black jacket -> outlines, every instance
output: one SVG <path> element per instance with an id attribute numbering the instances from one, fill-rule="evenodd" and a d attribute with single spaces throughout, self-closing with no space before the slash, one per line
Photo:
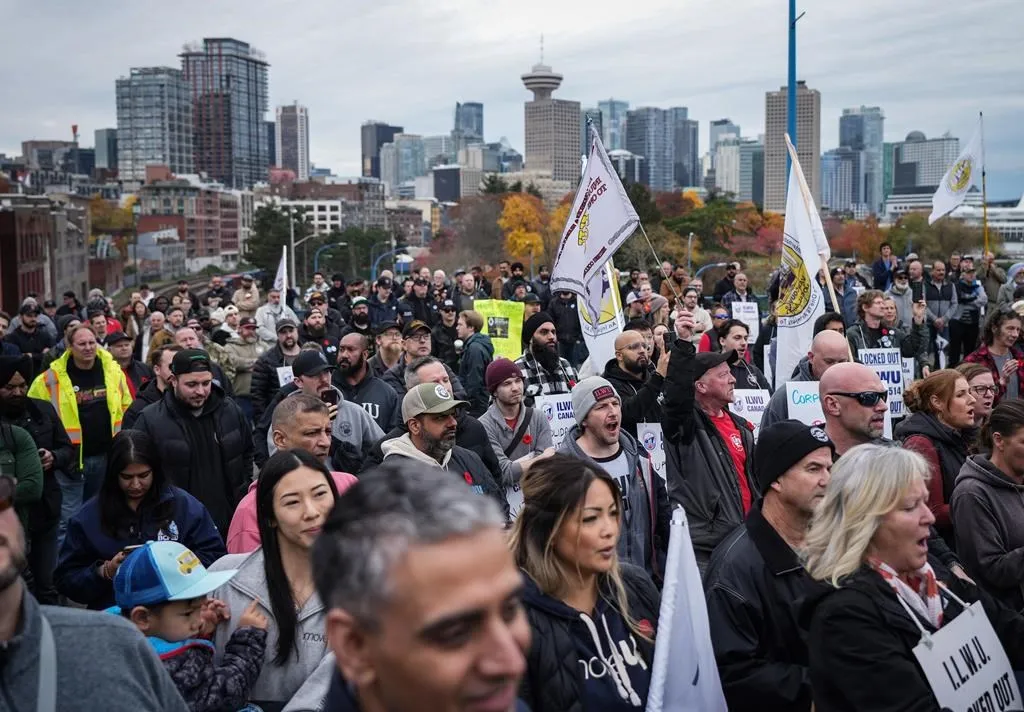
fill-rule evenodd
<path id="1" fill-rule="evenodd" d="M 216 712 L 226 709 L 242 709 L 246 704 L 249 692 L 259 678 L 265 655 L 267 631 L 251 627 L 237 628 L 229 638 L 219 665 L 214 665 L 214 649 L 209 640 L 195 639 L 178 643 L 166 643 L 162 640 L 154 645 L 179 692 L 188 705 L 190 712 Z"/>
<path id="2" fill-rule="evenodd" d="M 737 476 L 744 476 L 755 499 L 760 491 L 753 466 L 754 440 L 752 426 L 748 421 L 726 410 L 740 432 L 746 456 L 744 473 L 737 473 L 725 443 L 706 414 L 700 409 L 695 400 L 694 381 L 695 349 L 692 343 L 677 339 L 673 345 L 666 378 L 663 387 L 662 422 L 666 454 L 666 477 L 671 505 L 682 505 L 686 512 L 694 550 L 699 567 L 703 571 L 714 548 L 745 519 Z"/>
<path id="3" fill-rule="evenodd" d="M 345 399 L 362 407 L 376 422 L 383 432 L 387 432 L 401 423 L 401 401 L 394 389 L 367 371 L 367 375 L 358 384 L 350 385 L 339 370 L 335 370 L 332 379 L 332 384 L 341 391 Z"/>
<path id="4" fill-rule="evenodd" d="M 146 364 L 134 358 L 127 368 L 122 369 L 129 383 L 135 390 L 136 395 L 155 377 L 151 368 Z"/>
<path id="5" fill-rule="evenodd" d="M 455 348 L 455 341 L 457 338 L 456 326 L 447 327 L 440 321 L 432 328 L 432 355 L 444 362 L 447 366 L 453 369 L 458 369 L 458 354 Z"/>
<path id="6" fill-rule="evenodd" d="M 584 712 L 583 688 L 584 680 L 577 647 L 570 626 L 582 625 L 578 612 L 542 593 L 532 579 L 526 576 L 524 602 L 532 634 L 532 641 L 527 657 L 527 670 L 520 684 L 520 698 L 535 712 Z M 645 620 L 651 626 L 652 634 L 656 631 L 660 604 L 660 594 L 644 570 L 627 564 L 621 564 L 620 569 L 626 593 L 630 616 L 638 623 Z M 639 639 L 639 651 L 650 667 L 653 663 L 653 644 Z M 614 597 L 605 591 L 606 600 L 614 601 Z"/>
<path id="7" fill-rule="evenodd" d="M 41 498 L 29 508 L 29 528 L 33 531 L 46 531 L 61 518 L 62 490 L 55 476 L 58 471 L 67 477 L 76 479 L 79 468 L 77 449 L 72 443 L 56 411 L 50 402 L 33 398 L 26 398 L 26 409 L 18 415 L 4 413 L 3 422 L 23 428 L 30 434 L 37 448 L 49 450 L 54 456 L 53 468 L 43 472 L 43 490 Z"/>
<path id="8" fill-rule="evenodd" d="M 399 300 L 398 305 L 399 311 L 403 311 L 403 306 L 412 312 L 413 319 L 422 321 L 430 327 L 437 321 L 439 317 L 436 303 L 429 297 L 420 298 L 411 293 Z"/>
<path id="9" fill-rule="evenodd" d="M 246 492 L 253 475 L 254 448 L 251 428 L 239 406 L 215 385 L 199 416 L 195 416 L 177 400 L 172 391 L 166 391 L 162 399 L 146 408 L 132 427 L 149 434 L 164 472 L 171 483 L 190 493 L 206 507 L 222 535 L 226 535 L 235 507 Z"/>
<path id="10" fill-rule="evenodd" d="M 823 586 L 807 575 L 796 553 L 764 518 L 759 506 L 751 510 L 745 522 L 733 532 L 715 549 L 706 572 L 705 583 L 711 638 L 724 694 L 731 712 L 770 710 L 774 712 L 807 712 L 812 706 L 806 633 L 799 625 L 800 608 L 804 600 Z"/>
<path id="11" fill-rule="evenodd" d="M 581 342 L 583 338 L 578 311 L 577 300 L 575 295 L 568 301 L 553 296 L 549 304 L 547 313 L 553 318 L 559 343 L 566 344 L 575 344 Z"/>
<path id="12" fill-rule="evenodd" d="M 662 415 L 659 400 L 665 378 L 652 369 L 643 380 L 635 378 L 620 367 L 615 359 L 611 359 L 606 364 L 603 376 L 615 388 L 621 403 L 622 428 L 631 434 L 634 438 L 638 437 L 637 424 L 641 422 L 660 423 Z"/>
<path id="13" fill-rule="evenodd" d="M 489 336 L 481 333 L 475 333 L 466 340 L 459 365 L 459 377 L 467 393 L 468 407 L 469 413 L 475 417 L 480 417 L 488 408 L 490 397 L 485 384 L 485 374 L 487 367 L 493 360 L 494 348 Z"/>
<path id="14" fill-rule="evenodd" d="M 251 386 L 251 396 L 254 422 L 258 422 L 267 406 L 274 396 L 280 389 L 280 383 L 276 369 L 285 365 L 284 355 L 279 344 L 276 344 L 261 355 L 254 365 Z"/>
<path id="15" fill-rule="evenodd" d="M 157 402 L 162 399 L 163 393 L 159 390 L 156 379 L 154 378 L 138 391 L 134 400 L 125 413 L 122 419 L 122 429 L 131 429 L 139 416 L 147 406 Z"/>
<path id="16" fill-rule="evenodd" d="M 405 370 L 408 364 L 407 356 L 403 353 L 396 365 L 384 372 L 381 378 L 383 382 L 394 389 L 400 400 L 404 398 L 407 391 L 405 384 Z M 466 391 L 462 383 L 449 365 L 444 364 L 452 386 L 453 395 L 457 399 L 468 400 Z"/>
<path id="17" fill-rule="evenodd" d="M 816 712 L 909 712 L 939 712 L 940 708 L 913 653 L 921 638 L 920 631 L 898 600 L 894 590 L 875 572 L 865 565 L 845 579 L 839 589 L 829 587 L 808 601 L 801 613 L 802 624 L 809 629 L 810 677 Z M 966 603 L 980 601 L 1015 670 L 1024 669 L 1024 619 L 1000 604 L 979 588 L 953 576 L 932 560 L 937 578 Z M 944 623 L 962 614 L 961 606 L 942 593 Z M 926 630 L 935 631 L 925 620 L 921 624 Z"/>

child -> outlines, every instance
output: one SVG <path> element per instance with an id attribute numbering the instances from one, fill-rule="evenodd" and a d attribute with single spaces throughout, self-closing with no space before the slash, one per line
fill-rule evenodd
<path id="1" fill-rule="evenodd" d="M 131 620 L 148 639 L 162 660 L 191 712 L 235 711 L 245 706 L 250 691 L 260 674 L 265 652 L 268 620 L 258 611 L 258 602 L 253 602 L 241 616 L 238 628 L 228 641 L 221 666 L 213 666 L 214 646 L 208 638 L 219 620 L 226 618 L 225 605 L 220 601 L 206 599 L 208 594 L 232 578 L 237 571 L 208 572 L 193 552 L 176 541 L 148 542 L 130 554 L 120 566 L 114 580 L 116 606 L 114 611 Z"/>

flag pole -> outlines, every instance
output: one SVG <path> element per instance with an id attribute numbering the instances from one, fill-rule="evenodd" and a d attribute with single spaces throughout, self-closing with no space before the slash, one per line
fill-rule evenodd
<path id="1" fill-rule="evenodd" d="M 979 111 L 979 118 L 981 137 L 982 167 L 982 187 L 983 209 L 983 228 L 984 250 L 984 255 L 987 255 L 989 251 L 989 236 L 987 206 L 987 196 L 986 175 L 983 120 L 983 113 Z"/>
<path id="2" fill-rule="evenodd" d="M 638 226 L 643 236 L 650 248 L 652 253 L 656 260 L 659 271 L 662 261 L 657 253 L 644 228 L 642 222 L 638 222 Z M 667 281 L 677 301 L 677 306 L 681 301 L 681 297 L 679 293 L 672 282 L 671 275 L 667 276 L 665 276 L 663 281 Z"/>

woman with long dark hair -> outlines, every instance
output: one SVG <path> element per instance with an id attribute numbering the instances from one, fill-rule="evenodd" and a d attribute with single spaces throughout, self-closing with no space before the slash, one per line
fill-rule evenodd
<path id="1" fill-rule="evenodd" d="M 995 401 L 998 404 L 1004 397 L 1011 399 L 1021 397 L 1024 384 L 1024 352 L 1017 345 L 1022 332 L 1022 317 L 1010 307 L 1003 307 L 995 310 L 987 320 L 982 333 L 982 345 L 964 358 L 964 362 L 981 364 L 988 369 L 998 390 Z"/>
<path id="2" fill-rule="evenodd" d="M 660 604 L 658 591 L 644 570 L 618 561 L 617 546 L 621 528 L 622 498 L 618 484 L 602 469 L 592 467 L 577 459 L 557 454 L 533 465 L 521 481 L 524 505 L 514 525 L 510 543 L 516 561 L 527 577 L 524 599 L 533 639 L 519 695 L 534 712 L 561 712 L 607 709 L 642 709 L 646 704 L 653 653 L 653 640 Z"/>
<path id="3" fill-rule="evenodd" d="M 333 477 L 321 461 L 305 450 L 281 450 L 269 458 L 258 476 L 256 488 L 258 521 L 262 546 L 249 554 L 227 555 L 210 567 L 211 571 L 238 569 L 238 575 L 212 595 L 228 604 L 228 618 L 218 626 L 215 640 L 219 664 L 227 643 L 245 609 L 255 600 L 260 604 L 262 613 L 269 618 L 266 658 L 260 676 L 250 694 L 250 701 L 266 712 L 278 712 L 302 689 L 301 698 L 312 702 L 312 709 L 327 694 L 333 669 L 330 659 L 326 660 L 325 609 L 316 593 L 311 566 L 312 546 L 338 496 Z"/>
<path id="4" fill-rule="evenodd" d="M 203 564 L 208 566 L 226 553 L 223 542 L 206 508 L 189 493 L 172 485 L 165 477 L 149 436 L 139 431 L 120 431 L 112 441 L 105 477 L 97 494 L 86 502 L 69 521 L 54 577 L 57 590 L 70 599 L 98 610 L 114 605 L 113 580 L 118 568 L 131 549 L 150 541 L 176 540 L 194 552 Z"/>

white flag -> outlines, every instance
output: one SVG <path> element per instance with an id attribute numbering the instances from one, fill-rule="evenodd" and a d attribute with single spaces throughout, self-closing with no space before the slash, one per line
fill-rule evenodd
<path id="1" fill-rule="evenodd" d="M 777 351 L 774 371 L 777 384 L 786 382 L 801 358 L 807 354 L 812 340 L 814 321 L 825 312 L 824 296 L 817 278 L 820 268 L 826 264 L 831 255 L 818 210 L 808 187 L 794 148 L 787 135 L 786 140 L 792 162 L 789 179 L 784 229 L 779 299 L 777 303 Z"/>
<path id="2" fill-rule="evenodd" d="M 711 641 L 706 601 L 684 511 L 680 506 L 674 511 L 671 523 L 667 562 L 646 712 L 726 712 L 728 708 L 724 697 Z"/>
<path id="3" fill-rule="evenodd" d="M 550 290 L 552 294 L 562 291 L 571 291 L 581 296 L 594 322 L 600 321 L 600 311 L 592 311 L 600 298 L 589 293 L 599 287 L 602 268 L 624 241 L 630 237 L 639 224 L 639 219 L 595 130 L 591 127 L 591 149 L 585 172 L 578 189 L 562 235 L 552 268 Z"/>
<path id="4" fill-rule="evenodd" d="M 592 277 L 590 288 L 590 305 L 586 304 L 582 297 L 578 297 L 578 312 L 582 334 L 588 350 L 591 364 L 598 374 L 603 372 L 605 364 L 615 357 L 614 342 L 625 326 L 617 280 L 616 281 L 613 263 L 610 259 L 601 270 Z M 595 321 L 590 315 L 596 311 L 600 317 Z"/>
<path id="5" fill-rule="evenodd" d="M 274 289 L 279 290 L 282 295 L 282 301 L 285 297 L 288 289 L 287 266 L 287 246 L 282 246 L 282 256 L 276 274 L 274 282 Z"/>
<path id="6" fill-rule="evenodd" d="M 973 137 L 943 177 L 932 199 L 933 209 L 929 217 L 930 225 L 963 203 L 971 186 L 980 180 L 984 164 L 982 130 L 982 120 L 979 116 L 978 126 Z"/>

